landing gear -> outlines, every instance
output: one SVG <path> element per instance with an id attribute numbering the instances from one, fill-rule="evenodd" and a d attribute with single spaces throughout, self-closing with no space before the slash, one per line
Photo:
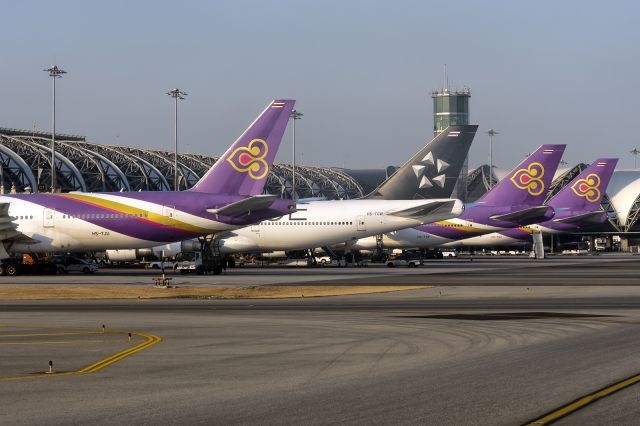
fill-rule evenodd
<path id="1" fill-rule="evenodd" d="M 196 268 L 196 273 L 203 274 L 210 271 L 215 275 L 221 274 L 226 268 L 226 260 L 220 252 L 220 243 L 213 234 L 205 237 L 200 238 L 201 248 L 201 264 Z M 199 267 L 202 272 L 198 272 L 198 268 Z"/>

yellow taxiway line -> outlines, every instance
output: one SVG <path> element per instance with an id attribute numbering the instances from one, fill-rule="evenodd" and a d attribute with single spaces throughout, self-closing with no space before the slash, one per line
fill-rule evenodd
<path id="1" fill-rule="evenodd" d="M 548 425 L 570 414 L 614 393 L 640 382 L 640 373 L 603 388 L 595 392 L 591 393 L 579 398 L 572 402 L 550 412 L 544 416 L 530 422 L 525 423 L 526 426 L 541 425 Z"/>
<path id="2" fill-rule="evenodd" d="M 132 336 L 144 337 L 144 341 L 130 348 L 121 351 L 114 354 L 95 363 L 75 371 L 69 371 L 57 373 L 45 373 L 45 372 L 22 376 L 12 377 L 0 377 L 0 381 L 9 381 L 49 377 L 55 377 L 69 375 L 74 375 L 94 373 L 99 371 L 108 366 L 124 359 L 134 354 L 160 342 L 162 338 L 153 334 L 138 332 L 131 332 Z M 105 331 L 106 334 L 122 334 L 127 335 L 128 331 L 114 330 Z"/>

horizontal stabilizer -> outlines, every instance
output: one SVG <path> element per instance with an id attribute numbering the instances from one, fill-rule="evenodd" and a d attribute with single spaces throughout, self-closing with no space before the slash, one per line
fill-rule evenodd
<path id="1" fill-rule="evenodd" d="M 269 208 L 274 201 L 278 198 L 276 195 L 255 195 L 218 208 L 211 208 L 206 210 L 209 213 L 226 216 L 239 216 L 255 211 Z"/>
<path id="2" fill-rule="evenodd" d="M 529 224 L 535 222 L 536 218 L 546 219 L 546 214 L 551 208 L 547 206 L 537 206 L 509 213 L 491 216 L 490 218 L 497 221 L 502 221 Z"/>
<path id="3" fill-rule="evenodd" d="M 421 205 L 408 208 L 387 211 L 387 214 L 395 216 L 417 218 L 429 215 L 435 215 L 451 213 L 454 209 L 459 200 L 453 199 L 441 201 L 431 200 L 427 200 Z"/>
<path id="4" fill-rule="evenodd" d="M 607 216 L 605 212 L 601 211 L 594 212 L 590 212 L 556 219 L 552 220 L 557 223 L 572 224 L 578 224 L 582 223 L 589 224 L 595 224 L 603 222 Z"/>

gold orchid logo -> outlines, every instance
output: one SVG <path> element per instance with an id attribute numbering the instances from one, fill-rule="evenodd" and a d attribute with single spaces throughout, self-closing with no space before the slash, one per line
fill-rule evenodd
<path id="1" fill-rule="evenodd" d="M 597 202 L 600 198 L 601 194 L 599 189 L 600 183 L 600 178 L 597 174 L 591 173 L 584 178 L 578 179 L 571 187 L 575 194 L 579 196 L 584 197 L 590 202 Z"/>
<path id="2" fill-rule="evenodd" d="M 510 179 L 518 189 L 527 190 L 531 196 L 536 196 L 541 195 L 545 188 L 545 186 L 541 178 L 544 176 L 545 171 L 543 165 L 537 162 L 533 162 L 525 170 L 525 168 L 517 170 Z"/>
<path id="3" fill-rule="evenodd" d="M 227 160 L 236 171 L 243 173 L 247 173 L 253 179 L 258 180 L 264 178 L 268 172 L 268 165 L 264 159 L 268 152 L 268 146 L 265 140 L 259 139 L 253 139 L 248 145 L 247 147 L 237 147 L 227 159 Z"/>

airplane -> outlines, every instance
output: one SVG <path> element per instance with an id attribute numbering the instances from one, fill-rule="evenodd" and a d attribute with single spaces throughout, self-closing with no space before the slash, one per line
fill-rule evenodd
<path id="1" fill-rule="evenodd" d="M 382 243 L 385 248 L 423 248 L 436 247 L 451 242 L 551 219 L 554 214 L 553 208 L 543 204 L 549 185 L 558 166 L 566 145 L 543 145 L 524 160 L 493 188 L 474 203 L 465 206 L 465 212 L 457 218 L 400 230 L 384 234 Z M 377 247 L 376 237 L 357 240 L 350 247 L 356 250 L 371 250 Z"/>
<path id="2" fill-rule="evenodd" d="M 10 253 L 82 252 L 124 248 L 129 249 L 142 248 L 230 230 L 291 212 L 294 206 L 291 200 L 277 199 L 276 195 L 262 195 L 268 173 L 281 141 L 295 102 L 291 100 L 274 100 L 228 149 L 208 172 L 190 189 L 185 191 L 89 193 L 78 192 L 35 194 L 8 194 L 0 196 L 0 259 L 10 259 Z"/>
<path id="3" fill-rule="evenodd" d="M 602 158 L 595 161 L 550 199 L 547 204 L 554 209 L 555 215 L 553 219 L 541 223 L 528 225 L 499 232 L 471 238 L 460 241 L 461 245 L 468 246 L 504 246 L 531 240 L 533 233 L 554 234 L 576 231 L 588 226 L 604 222 L 608 218 L 607 214 L 599 207 L 617 163 L 619 159 Z"/>
<path id="4" fill-rule="evenodd" d="M 264 252 L 286 250 L 302 250 L 354 241 L 364 237 L 459 216 L 465 210 L 460 200 L 448 198 L 452 191 L 477 129 L 475 125 L 449 126 L 416 154 L 370 194 L 360 199 L 340 200 L 301 201 L 297 203 L 295 212 L 277 219 L 266 219 L 251 226 L 221 234 L 218 239 L 220 252 L 224 254 L 251 252 Z"/>

